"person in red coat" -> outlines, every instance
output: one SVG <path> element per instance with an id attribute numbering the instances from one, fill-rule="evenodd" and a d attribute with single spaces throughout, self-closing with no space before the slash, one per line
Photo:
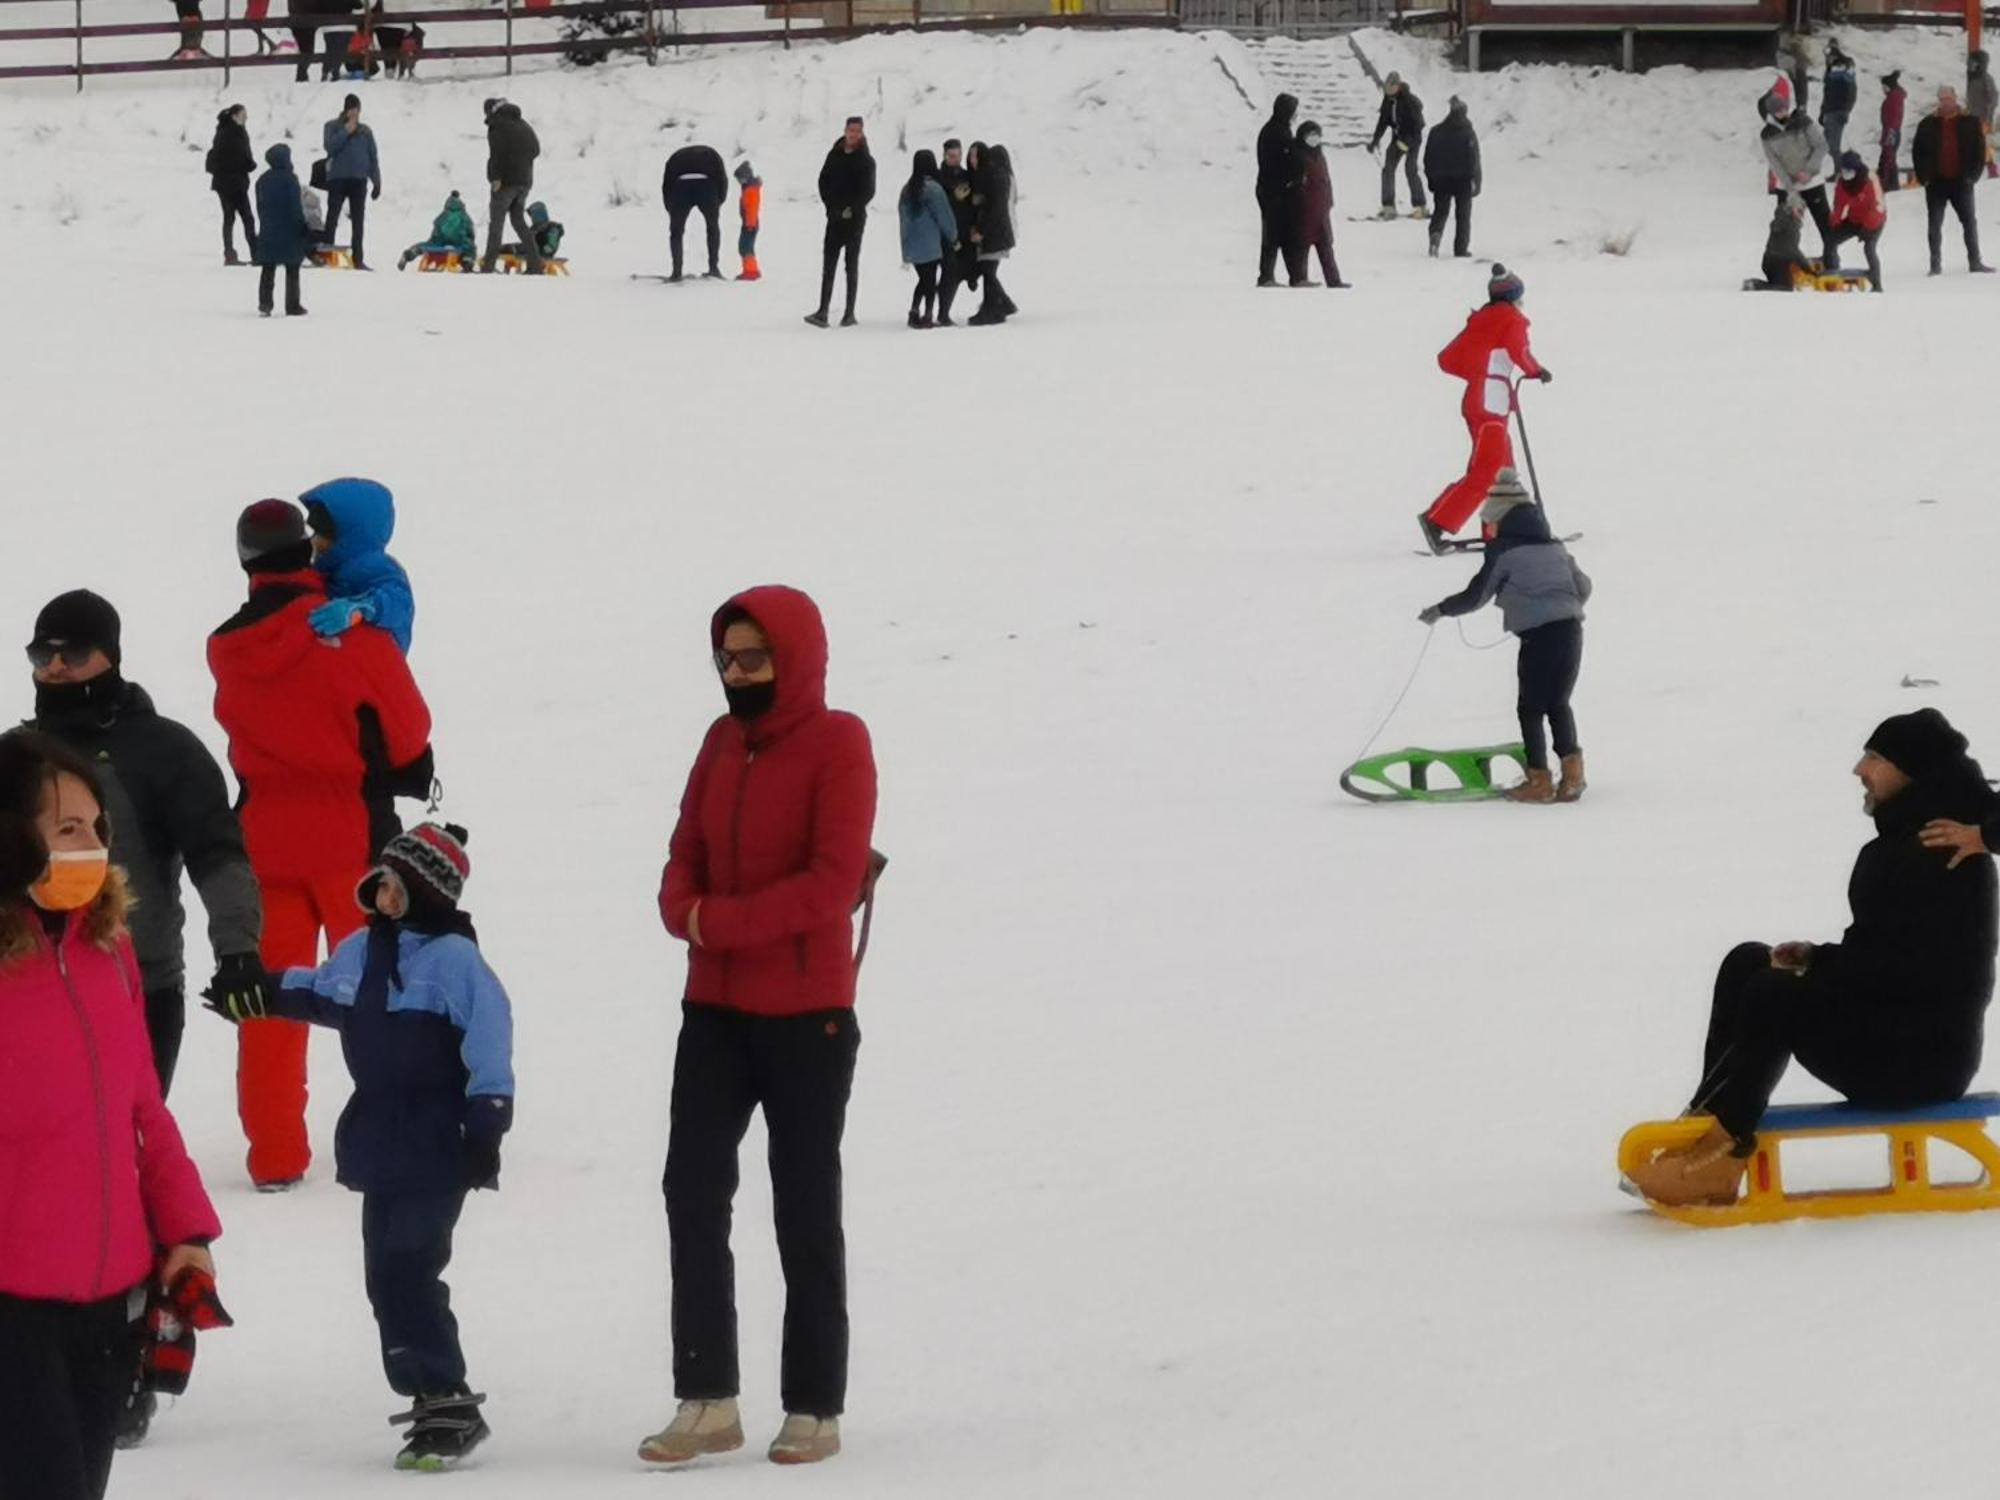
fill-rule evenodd
<path id="1" fill-rule="evenodd" d="M 710 727 L 688 779 L 658 897 L 665 928 L 689 947 L 664 1187 L 670 1235 L 676 1417 L 639 1448 L 648 1463 L 677 1463 L 742 1445 L 730 1227 L 738 1148 L 754 1109 L 764 1108 L 780 1258 L 786 1281 L 781 1392 L 787 1418 L 768 1455 L 777 1463 L 813 1462 L 838 1452 L 848 1355 L 840 1144 L 860 1036 L 853 1016 L 856 976 L 851 916 L 869 875 L 877 787 L 870 739 L 861 719 L 826 706 L 827 639 L 812 599 L 788 587 L 761 587 L 736 596 L 713 617 L 710 637 L 729 710 Z"/>
<path id="2" fill-rule="evenodd" d="M 1835 248 L 1849 239 L 1859 239 L 1862 243 L 1868 266 L 1871 289 L 1876 293 L 1883 290 L 1877 244 L 1887 221 L 1887 210 L 1881 187 L 1871 175 L 1858 152 L 1848 151 L 1841 155 L 1831 221 L 1833 229 L 1830 242 Z"/>
<path id="3" fill-rule="evenodd" d="M 248 507 L 238 522 L 238 554 L 249 577 L 249 602 L 208 639 L 208 661 L 216 684 L 215 717 L 229 738 L 245 844 L 262 893 L 264 920 L 260 959 L 271 972 L 317 965 L 322 932 L 328 952 L 365 921 L 353 893 L 388 839 L 399 831 L 393 796 L 427 797 L 432 783 L 429 711 L 392 636 L 372 626 L 359 626 L 333 640 L 319 638 L 308 617 L 329 600 L 324 579 L 314 568 L 303 512 L 286 500 L 265 500 Z M 249 1143 L 248 1171 L 258 1187 L 278 1191 L 303 1179 L 312 1158 L 305 1121 L 307 1026 L 269 1018 L 239 1028 L 238 1111 Z"/>
<path id="4" fill-rule="evenodd" d="M 1552 374 L 1536 360 L 1529 346 L 1529 321 L 1519 308 L 1525 285 L 1518 276 L 1496 261 L 1488 284 L 1489 302 L 1469 316 L 1464 328 L 1438 356 L 1439 367 L 1467 384 L 1460 408 L 1473 443 L 1466 474 L 1445 488 L 1418 520 L 1427 545 L 1434 553 L 1446 551 L 1445 538 L 1459 531 L 1481 506 L 1501 469 L 1515 466 L 1509 429 L 1516 385 L 1525 376 L 1548 382 Z"/>
<path id="5" fill-rule="evenodd" d="M 1885 193 L 1898 190 L 1902 186 L 1897 159 L 1904 125 L 1907 95 L 1900 83 L 1900 71 L 1893 71 L 1881 78 L 1884 96 L 1880 110 L 1881 146 L 1877 172 L 1879 184 Z"/>
<path id="6" fill-rule="evenodd" d="M 0 1118 L 0 1496 L 37 1500 L 100 1500 L 108 1483 L 118 1422 L 138 1366 L 149 1290 L 193 1276 L 214 1277 L 208 1246 L 222 1228 L 161 1093 L 146 1026 L 140 969 L 123 921 L 128 897 L 122 873 L 111 867 L 101 785 L 91 764 L 62 743 L 24 728 L 0 736 Z"/>

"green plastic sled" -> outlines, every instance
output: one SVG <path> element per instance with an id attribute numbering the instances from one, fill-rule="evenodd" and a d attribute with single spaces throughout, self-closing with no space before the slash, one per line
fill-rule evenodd
<path id="1" fill-rule="evenodd" d="M 1365 758 L 1341 773 L 1340 784 L 1344 791 L 1362 800 L 1372 802 L 1422 801 L 1427 802 L 1452 802 L 1486 800 L 1504 795 L 1492 782 L 1492 765 L 1497 759 L 1510 761 L 1526 773 L 1524 745 L 1516 743 L 1475 748 L 1442 750 L 1411 748 Z M 1433 784 L 1432 771 L 1441 766 L 1450 778 L 1450 784 Z M 1405 769 L 1407 781 L 1393 780 L 1388 772 L 1399 766 Z"/>

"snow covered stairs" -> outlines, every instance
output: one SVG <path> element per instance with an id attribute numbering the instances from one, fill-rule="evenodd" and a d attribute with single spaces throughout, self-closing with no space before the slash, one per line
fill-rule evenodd
<path id="1" fill-rule="evenodd" d="M 1891 1213 L 2000 1209 L 2000 1146 L 1988 1132 L 1986 1122 L 2000 1112 L 2000 1093 L 1988 1092 L 1942 1104 L 1903 1110 L 1876 1110 L 1845 1103 L 1772 1107 L 1757 1125 L 1757 1150 L 1746 1165 L 1744 1192 L 1733 1205 L 1677 1206 L 1648 1202 L 1654 1212 L 1693 1225 L 1707 1227 L 1776 1222 L 1802 1217 L 1829 1218 Z M 1882 1137 L 1888 1153 L 1888 1185 L 1787 1192 L 1779 1153 L 1784 1143 L 1870 1135 Z M 1618 1148 L 1619 1170 L 1628 1175 L 1664 1150 L 1692 1144 L 1714 1126 L 1713 1118 L 1704 1115 L 1640 1124 L 1627 1131 Z M 1935 1142 L 1962 1152 L 1981 1169 L 1971 1182 L 1934 1181 L 1929 1149 Z"/>
<path id="2" fill-rule="evenodd" d="M 1290 93 L 1301 101 L 1297 121 L 1313 120 L 1320 125 L 1328 146 L 1365 146 L 1374 124 L 1379 102 L 1378 89 L 1368 77 L 1347 37 L 1306 41 L 1282 37 L 1271 37 L 1245 44 L 1266 86 L 1266 97 L 1255 102 L 1263 109 L 1279 93 Z"/>

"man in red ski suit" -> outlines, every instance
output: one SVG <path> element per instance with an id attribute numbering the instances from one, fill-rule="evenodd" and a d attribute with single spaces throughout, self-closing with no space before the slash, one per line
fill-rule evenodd
<path id="1" fill-rule="evenodd" d="M 1438 355 L 1439 368 L 1467 383 L 1461 409 L 1473 446 L 1465 476 L 1446 487 L 1419 519 L 1427 546 L 1434 552 L 1445 551 L 1444 538 L 1459 531 L 1480 507 L 1501 469 L 1515 466 L 1509 428 L 1514 398 L 1513 386 L 1524 376 L 1548 382 L 1552 375 L 1536 361 L 1529 347 L 1529 322 L 1518 306 L 1525 289 L 1520 278 L 1496 262 L 1489 283 L 1489 303 L 1471 314 L 1462 332 Z"/>
<path id="2" fill-rule="evenodd" d="M 399 831 L 393 796 L 427 796 L 432 782 L 429 711 L 392 636 L 373 625 L 322 640 L 307 618 L 328 600 L 325 580 L 314 568 L 303 512 L 289 502 L 265 499 L 247 508 L 238 524 L 238 555 L 249 577 L 249 603 L 209 638 L 208 659 L 216 684 L 214 715 L 230 740 L 229 759 L 240 784 L 239 812 L 247 851 L 264 899 L 261 962 L 273 972 L 317 965 L 322 930 L 328 952 L 365 921 L 355 891 L 389 837 Z M 307 1025 L 265 1018 L 239 1027 L 238 1111 L 249 1145 L 248 1170 L 258 1188 L 277 1191 L 302 1179 L 312 1159 L 305 1120 Z"/>

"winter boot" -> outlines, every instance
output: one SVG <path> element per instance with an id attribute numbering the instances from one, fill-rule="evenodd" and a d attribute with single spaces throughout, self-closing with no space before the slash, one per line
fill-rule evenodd
<path id="1" fill-rule="evenodd" d="M 1580 751 L 1564 756 L 1560 759 L 1561 777 L 1556 792 L 1556 801 L 1567 803 L 1579 800 L 1587 788 L 1583 759 Z"/>
<path id="2" fill-rule="evenodd" d="M 237 267 L 245 264 L 232 247 L 225 250 L 225 258 L 224 263 L 226 267 Z"/>
<path id="3" fill-rule="evenodd" d="M 1444 555 L 1450 550 L 1446 534 L 1440 526 L 1430 518 L 1427 510 L 1419 513 L 1419 524 L 1428 550 L 1435 555 Z"/>
<path id="4" fill-rule="evenodd" d="M 1523 782 L 1509 789 L 1503 794 L 1508 800 L 1530 804 L 1550 804 L 1556 800 L 1556 791 L 1549 771 L 1545 769 L 1529 769 Z"/>
<path id="5" fill-rule="evenodd" d="M 1429 237 L 1428 246 L 1429 258 L 1435 259 L 1440 257 L 1441 239 L 1441 234 L 1433 232 Z"/>
<path id="6" fill-rule="evenodd" d="M 1737 1202 L 1746 1162 L 1737 1154 L 1738 1144 L 1718 1123 L 1693 1145 L 1661 1152 L 1651 1160 L 1635 1167 L 1630 1179 L 1645 1199 L 1670 1206 L 1728 1206 Z"/>
<path id="7" fill-rule="evenodd" d="M 486 1398 L 483 1394 L 474 1394 L 461 1387 L 455 1392 L 417 1398 L 410 1411 L 390 1418 L 391 1425 L 411 1424 L 411 1433 L 395 1460 L 396 1469 L 406 1471 L 439 1472 L 454 1467 L 491 1434 L 478 1409 Z"/>
<path id="8" fill-rule="evenodd" d="M 767 1454 L 771 1462 L 784 1465 L 800 1465 L 820 1462 L 840 1452 L 839 1417 L 816 1417 L 809 1414 L 788 1414 L 779 1432 L 770 1445 Z"/>
<path id="9" fill-rule="evenodd" d="M 818 328 L 824 329 L 829 326 L 827 311 L 821 309 L 805 316 L 804 321 L 808 324 Z"/>
<path id="10" fill-rule="evenodd" d="M 1386 203 L 1380 208 L 1377 217 L 1385 221 L 1396 219 L 1399 215 L 1394 203 Z"/>
<path id="11" fill-rule="evenodd" d="M 735 1397 L 710 1400 L 682 1399 L 673 1420 L 661 1431 L 645 1439 L 638 1448 L 639 1459 L 650 1464 L 682 1464 L 702 1456 L 730 1452 L 742 1447 L 744 1439 Z"/>

